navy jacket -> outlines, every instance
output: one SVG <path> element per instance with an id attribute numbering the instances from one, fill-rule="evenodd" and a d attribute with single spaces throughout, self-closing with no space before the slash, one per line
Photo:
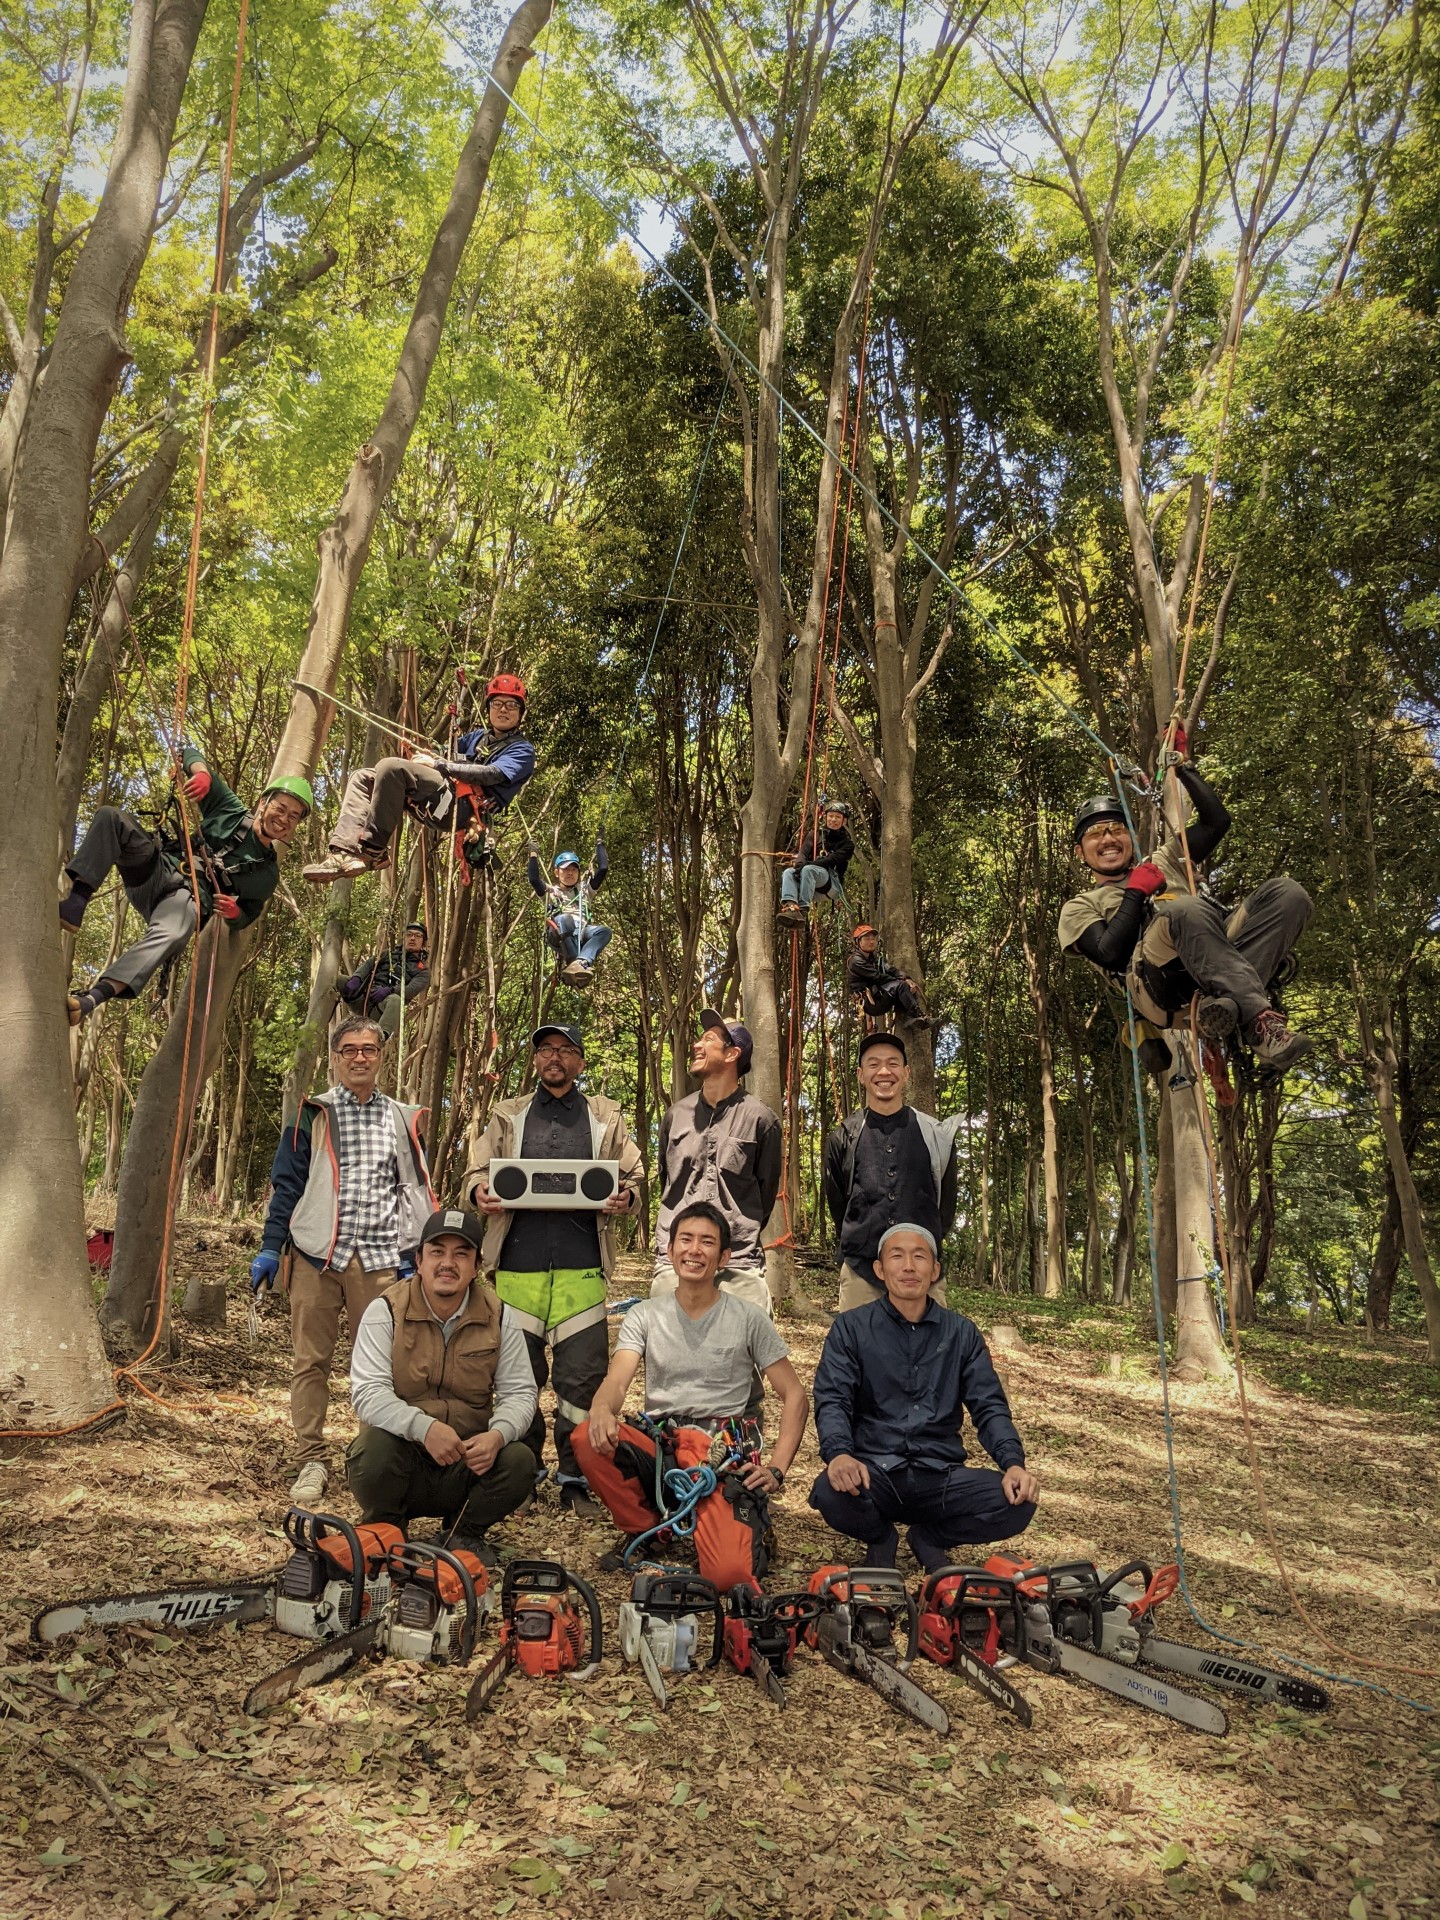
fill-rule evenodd
<path id="1" fill-rule="evenodd" d="M 885 1297 L 837 1316 L 829 1329 L 814 1380 L 813 1401 L 819 1450 L 826 1463 L 844 1452 L 880 1468 L 959 1465 L 967 1458 L 960 1431 L 967 1410 L 982 1445 L 1001 1470 L 1024 1462 L 1024 1448 L 1010 1415 L 1007 1398 L 978 1327 L 966 1316 L 929 1302 L 919 1322 L 909 1323 Z"/>
<path id="2" fill-rule="evenodd" d="M 442 763 L 441 770 L 450 778 L 463 780 L 483 788 L 491 809 L 497 811 L 509 805 L 535 770 L 536 756 L 532 744 L 519 734 L 493 735 L 483 728 L 466 731 L 456 742 L 459 758 Z"/>

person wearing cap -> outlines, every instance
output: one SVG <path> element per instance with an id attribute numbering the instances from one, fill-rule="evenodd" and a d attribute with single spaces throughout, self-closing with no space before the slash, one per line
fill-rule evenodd
<path id="1" fill-rule="evenodd" d="M 723 1592 L 740 1583 L 754 1587 L 767 1568 L 771 1541 L 770 1498 L 780 1490 L 804 1435 L 809 1403 L 784 1341 L 768 1314 L 717 1284 L 729 1251 L 726 1215 L 708 1201 L 682 1205 L 671 1222 L 669 1249 L 678 1289 L 634 1304 L 622 1322 L 613 1359 L 573 1443 L 587 1478 L 621 1530 L 623 1541 L 600 1563 L 604 1571 L 619 1563 L 638 1537 L 665 1524 L 657 1499 L 668 1500 L 664 1471 L 709 1465 L 719 1476 L 694 1506 L 693 1535 L 700 1574 Z M 752 1377 L 758 1372 L 782 1402 L 779 1432 L 768 1460 L 761 1461 L 761 1430 L 747 1417 Z M 624 1419 L 625 1396 L 643 1365 L 645 1416 L 638 1422 Z"/>
<path id="2" fill-rule="evenodd" d="M 187 842 L 177 814 L 173 832 L 156 833 L 124 809 L 99 807 L 65 871 L 72 884 L 58 911 L 63 930 L 78 933 L 88 904 L 114 869 L 145 928 L 142 938 L 106 964 L 88 990 L 66 996 L 69 1025 L 78 1025 L 111 999 L 134 999 L 159 969 L 181 953 L 194 934 L 216 914 L 237 932 L 255 922 L 279 883 L 278 850 L 286 846 L 314 805 L 309 782 L 299 775 L 274 776 L 264 789 L 255 812 L 249 811 L 196 748 L 186 745 L 181 752 L 183 797 L 197 806 L 200 817 Z"/>
<path id="3" fill-rule="evenodd" d="M 452 1548 L 478 1553 L 492 1568 L 498 1561 L 486 1541 L 487 1530 L 523 1505 L 533 1486 L 533 1455 L 521 1439 L 535 1412 L 537 1390 L 520 1327 L 478 1272 L 484 1228 L 469 1210 L 444 1209 L 433 1212 L 422 1229 L 414 1273 L 391 1284 L 364 1312 L 355 1337 L 350 1370 L 351 1398 L 361 1430 L 346 1452 L 346 1474 L 364 1523 L 390 1523 L 406 1531 L 417 1516 L 439 1516 Z"/>
<path id="4" fill-rule="evenodd" d="M 809 1504 L 838 1532 L 865 1545 L 865 1565 L 894 1567 L 900 1526 L 906 1526 L 911 1552 L 928 1573 L 960 1558 L 984 1558 L 959 1551 L 1015 1537 L 1030 1524 L 1040 1492 L 983 1337 L 972 1320 L 937 1303 L 933 1291 L 941 1270 L 935 1237 L 926 1227 L 902 1220 L 883 1234 L 875 1269 L 882 1291 L 871 1303 L 837 1316 L 827 1334 L 813 1385 L 818 1448 L 825 1466 L 812 1485 Z M 996 1470 L 969 1467 L 961 1433 L 966 1414 Z"/>
<path id="5" fill-rule="evenodd" d="M 660 1193 L 654 1243 L 656 1266 L 651 1295 L 674 1293 L 677 1279 L 669 1256 L 670 1228 L 679 1208 L 703 1199 L 717 1207 L 729 1226 L 730 1243 L 720 1276 L 721 1291 L 732 1293 L 769 1313 L 772 1301 L 765 1276 L 763 1230 L 778 1196 L 782 1167 L 782 1131 L 777 1115 L 739 1085 L 752 1064 L 753 1040 L 747 1028 L 706 1007 L 700 1014 L 700 1034 L 692 1046 L 689 1068 L 700 1088 L 671 1106 L 661 1120 L 657 1153 Z"/>
<path id="6" fill-rule="evenodd" d="M 339 995 L 351 1014 L 369 1013 L 377 1018 L 388 1039 L 399 1027 L 402 1007 L 412 1008 L 426 992 L 430 978 L 427 963 L 427 930 L 422 922 L 408 923 L 401 943 L 395 943 L 363 962 L 350 976 L 338 984 Z"/>
<path id="7" fill-rule="evenodd" d="M 861 999 L 865 1013 L 874 1018 L 886 1018 L 898 1013 L 918 1024 L 928 1024 L 928 1017 L 915 982 L 887 963 L 881 953 L 879 930 L 872 925 L 863 922 L 853 927 L 851 952 L 847 962 L 847 982 L 850 992 Z"/>
<path id="8" fill-rule="evenodd" d="M 592 1508 L 570 1440 L 575 1426 L 584 1420 L 608 1365 L 606 1282 L 615 1265 L 614 1218 L 636 1209 L 643 1163 L 617 1104 L 603 1095 L 582 1093 L 576 1083 L 584 1067 L 584 1045 L 577 1027 L 549 1023 L 536 1030 L 532 1040 L 536 1090 L 498 1104 L 485 1125 L 472 1127 L 462 1197 L 487 1218 L 481 1263 L 525 1335 L 537 1388 L 549 1380 L 555 1394 L 554 1436 L 562 1507 L 582 1513 Z M 614 1161 L 619 1165 L 619 1187 L 600 1207 L 568 1210 L 509 1208 L 490 1192 L 489 1167 L 494 1159 Z M 542 1480 L 545 1421 L 537 1407 L 525 1436 Z"/>
<path id="9" fill-rule="evenodd" d="M 822 807 L 819 830 L 802 834 L 798 855 L 781 877 L 781 900 L 777 916 L 783 924 L 803 925 L 817 892 L 826 894 L 834 901 L 844 900 L 844 878 L 855 847 L 848 826 L 850 811 L 848 803 L 827 798 Z"/>
<path id="10" fill-rule="evenodd" d="M 533 840 L 527 843 L 527 876 L 531 887 L 546 908 L 546 942 L 560 958 L 562 982 L 575 987 L 587 986 L 592 982 L 595 963 L 612 938 L 611 929 L 589 918 L 589 898 L 602 887 L 608 871 L 608 855 L 601 836 L 597 835 L 591 868 L 582 875 L 579 856 L 572 851 L 557 852 L 553 863 L 554 881 L 547 883 L 540 868 L 540 846 Z"/>
<path id="11" fill-rule="evenodd" d="M 1061 908 L 1058 931 L 1061 948 L 1094 964 L 1113 983 L 1126 985 L 1141 1017 L 1159 1031 L 1195 1003 L 1195 1024 L 1203 1040 L 1220 1041 L 1235 1030 L 1260 1066 L 1281 1072 L 1315 1049 L 1313 1038 L 1291 1030 L 1272 1002 L 1272 984 L 1309 923 L 1314 907 L 1304 887 L 1286 875 L 1271 877 L 1228 915 L 1198 882 L 1198 869 L 1229 831 L 1232 817 L 1210 784 L 1183 758 L 1188 744 L 1181 728 L 1167 762 L 1196 812 L 1183 835 L 1168 826 L 1153 853 L 1141 860 L 1122 801 L 1114 793 L 1096 796 L 1077 809 L 1073 837 L 1075 852 L 1089 875 L 1089 885 Z"/>
<path id="12" fill-rule="evenodd" d="M 492 677 L 485 690 L 486 726 L 461 733 L 455 744 L 457 758 L 447 759 L 425 748 L 382 759 L 372 768 L 360 768 L 349 776 L 325 860 L 304 867 L 305 879 L 321 885 L 389 866 L 389 845 L 405 812 L 430 829 L 460 835 L 465 861 L 473 870 L 487 864 L 491 853 L 487 829 L 489 820 L 512 802 L 536 769 L 535 749 L 522 732 L 527 699 L 525 683 L 511 673 Z"/>
<path id="13" fill-rule="evenodd" d="M 293 1127 L 282 1132 L 271 1173 L 272 1191 L 258 1253 L 249 1268 L 252 1293 L 275 1287 L 287 1243 L 291 1249 L 289 1296 L 293 1358 L 291 1414 L 296 1439 L 297 1471 L 289 1496 L 294 1504 L 311 1508 L 324 1496 L 329 1478 L 324 1429 L 329 1399 L 329 1382 L 343 1313 L 353 1338 L 365 1310 L 394 1280 L 435 1206 L 421 1130 L 425 1110 L 390 1098 L 377 1088 L 385 1034 L 373 1016 L 357 1016 L 338 1023 L 329 1039 L 333 1087 L 302 1102 Z"/>
<path id="14" fill-rule="evenodd" d="M 931 1235 L 937 1249 L 955 1221 L 958 1184 L 955 1132 L 959 1119 L 942 1122 L 905 1104 L 910 1072 L 904 1043 L 896 1034 L 874 1030 L 859 1044 L 857 1074 L 865 1105 L 848 1115 L 826 1142 L 824 1172 L 826 1196 L 841 1262 L 838 1313 L 876 1301 L 880 1291 L 875 1265 L 884 1231 L 902 1221 L 915 1221 Z M 937 1266 L 932 1286 L 937 1304 L 945 1305 L 945 1287 Z"/>

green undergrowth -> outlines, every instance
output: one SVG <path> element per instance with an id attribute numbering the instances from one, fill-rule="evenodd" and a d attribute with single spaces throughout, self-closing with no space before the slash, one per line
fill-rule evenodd
<path id="1" fill-rule="evenodd" d="M 1440 1370 L 1426 1364 L 1423 1338 L 1406 1334 L 1384 1334 L 1368 1340 L 1363 1330 L 1321 1324 L 1312 1335 L 1301 1320 L 1271 1319 L 1244 1331 L 1242 1349 L 1247 1368 L 1268 1387 L 1333 1406 L 1350 1406 L 1363 1411 L 1401 1413 L 1440 1429 Z M 998 1324 L 1014 1325 L 1033 1349 L 1090 1355 L 1099 1371 L 1118 1369 L 1121 1378 L 1153 1377 L 1158 1369 L 1153 1331 L 1148 1319 L 1132 1310 L 1070 1297 L 1054 1300 L 951 1285 L 950 1302 L 987 1329 Z"/>

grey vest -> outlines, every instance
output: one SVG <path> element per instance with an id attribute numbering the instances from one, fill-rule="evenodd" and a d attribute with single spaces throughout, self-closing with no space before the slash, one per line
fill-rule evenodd
<path id="1" fill-rule="evenodd" d="M 764 1223 L 745 1210 L 744 1203 L 753 1187 L 754 1148 L 758 1123 L 771 1117 L 763 1102 L 748 1094 L 701 1129 L 698 1120 L 699 1092 L 680 1101 L 671 1109 L 666 1164 L 662 1171 L 664 1186 L 657 1216 L 654 1245 L 657 1258 L 668 1258 L 670 1222 L 683 1206 L 699 1201 L 709 1201 L 723 1213 L 731 1229 L 732 1242 L 726 1265 L 764 1268 L 764 1254 L 761 1239 Z M 684 1176 L 683 1188 L 670 1199 L 673 1186 Z"/>

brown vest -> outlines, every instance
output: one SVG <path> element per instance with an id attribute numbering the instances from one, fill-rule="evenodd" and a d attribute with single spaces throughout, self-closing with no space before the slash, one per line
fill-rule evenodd
<path id="1" fill-rule="evenodd" d="M 391 1285 L 383 1293 L 393 1321 L 392 1376 L 395 1392 L 402 1400 L 449 1424 L 463 1440 L 488 1429 L 501 1332 L 501 1301 L 492 1289 L 477 1277 L 472 1286 L 466 1318 L 454 1329 L 447 1347 L 440 1325 L 424 1297 L 419 1274 Z"/>

